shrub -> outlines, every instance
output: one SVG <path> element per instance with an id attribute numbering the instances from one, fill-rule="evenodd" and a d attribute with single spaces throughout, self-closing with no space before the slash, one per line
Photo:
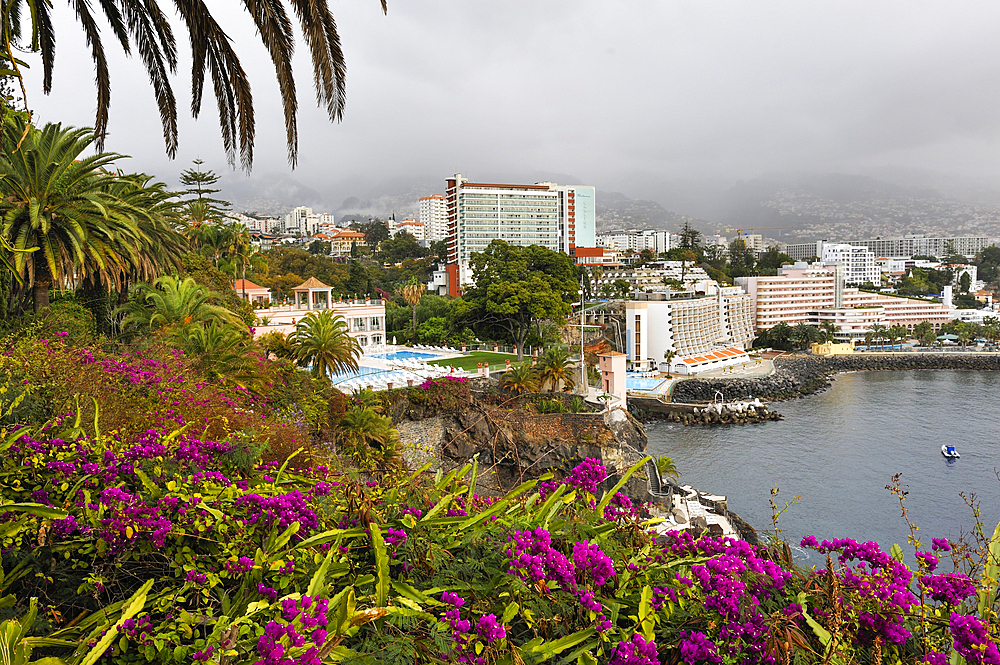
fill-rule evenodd
<path id="1" fill-rule="evenodd" d="M 470 487 L 479 470 L 476 463 L 427 483 L 417 476 L 380 482 L 319 467 L 295 472 L 276 464 L 245 470 L 224 466 L 226 444 L 175 431 L 122 440 L 95 432 L 94 423 L 65 418 L 41 428 L 5 434 L 0 469 L 7 491 L 2 506 L 4 585 L 17 617 L 30 609 L 32 597 L 44 598 L 47 621 L 38 629 L 51 655 L 70 659 L 83 643 L 90 656 L 123 665 L 133 663 L 386 662 L 608 663 L 713 662 L 942 662 L 949 649 L 970 663 L 996 663 L 997 624 L 968 610 L 977 586 L 959 573 L 935 574 L 936 557 L 925 556 L 916 573 L 873 543 L 805 540 L 802 544 L 829 555 L 826 570 L 797 572 L 773 557 L 772 551 L 732 539 L 674 531 L 655 538 L 640 522 L 639 513 L 617 489 L 595 495 L 606 472 L 597 460 L 586 460 L 563 481 L 529 481 L 501 497 L 480 497 Z"/>

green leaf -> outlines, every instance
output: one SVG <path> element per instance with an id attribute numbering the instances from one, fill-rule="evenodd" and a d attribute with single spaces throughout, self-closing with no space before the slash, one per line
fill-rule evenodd
<path id="1" fill-rule="evenodd" d="M 347 661 L 352 661 L 359 657 L 358 653 L 342 645 L 333 648 L 325 660 L 325 662 L 331 662 L 333 663 Z"/>
<path id="2" fill-rule="evenodd" d="M 505 498 L 511 499 L 535 487 L 538 483 L 546 481 L 552 478 L 553 474 L 550 472 L 546 472 L 545 474 L 535 479 L 524 482 L 514 488 L 506 494 Z"/>
<path id="3" fill-rule="evenodd" d="M 387 605 L 389 582 L 389 560 L 382 535 L 379 526 L 374 524 L 370 524 L 371 536 L 375 557 L 377 578 L 376 591 L 376 607 L 384 607 Z"/>
<path id="4" fill-rule="evenodd" d="M 427 612 L 406 607 L 394 606 L 386 608 L 388 614 L 392 615 L 419 618 L 432 623 L 438 620 L 435 616 Z"/>
<path id="5" fill-rule="evenodd" d="M 354 528 L 352 529 L 332 529 L 312 536 L 302 541 L 295 545 L 295 549 L 303 549 L 328 543 L 339 538 L 365 536 L 363 528 Z"/>
<path id="6" fill-rule="evenodd" d="M 484 521 L 496 514 L 504 510 L 508 504 L 508 500 L 504 499 L 497 502 L 486 511 L 473 516 L 461 523 L 458 527 L 458 531 L 463 531 Z"/>
<path id="7" fill-rule="evenodd" d="M 987 555 L 982 575 L 978 600 L 979 615 L 985 617 L 989 608 L 993 605 L 997 596 L 997 590 L 1000 583 L 1000 524 L 999 522 L 987 546 Z"/>
<path id="8" fill-rule="evenodd" d="M 140 469 L 136 468 L 134 472 L 145 488 L 154 498 L 158 498 L 161 494 L 161 489 L 154 483 L 152 481 L 147 474 Z"/>
<path id="9" fill-rule="evenodd" d="M 531 648 L 531 651 L 539 656 L 539 662 L 543 661 L 585 641 L 597 633 L 594 628 L 589 628 L 577 632 L 554 641 L 546 641 Z"/>
<path id="10" fill-rule="evenodd" d="M 356 608 L 356 600 L 353 587 L 347 587 L 331 599 L 330 606 L 335 610 L 334 617 L 330 624 L 327 626 L 327 630 L 337 635 L 343 635 L 346 630 L 350 627 L 350 623 Z"/>
<path id="11" fill-rule="evenodd" d="M 514 617 L 518 613 L 519 607 L 518 603 L 515 601 L 507 605 L 502 616 L 501 624 L 508 624 Z"/>
<path id="12" fill-rule="evenodd" d="M 642 588 L 638 613 L 643 635 L 646 641 L 653 641 L 654 637 L 654 627 L 653 612 L 651 602 L 653 595 L 651 587 L 647 585 Z"/>
<path id="13" fill-rule="evenodd" d="M 58 519 L 65 518 L 68 514 L 67 512 L 44 504 L 29 502 L 25 503 L 15 503 L 0 505 L 0 512 L 13 511 L 27 513 L 41 518 Z"/>
<path id="14" fill-rule="evenodd" d="M 322 563 L 313 576 L 305 594 L 311 597 L 316 597 L 321 589 L 325 589 L 325 579 L 330 566 L 335 548 L 330 548 Z"/>
<path id="15" fill-rule="evenodd" d="M 570 488 L 564 484 L 560 484 L 546 499 L 541 505 L 533 509 L 533 523 L 540 523 L 539 516 L 546 515 L 543 521 L 548 521 L 548 517 L 552 515 L 550 511 L 554 506 L 557 510 L 560 506 L 558 502 L 562 496 Z"/>
<path id="16" fill-rule="evenodd" d="M 604 510 L 613 498 L 635 472 L 642 468 L 649 461 L 654 458 L 646 456 L 628 470 L 614 487 L 610 491 L 605 494 L 595 511 L 599 515 L 603 515 Z"/>
<path id="17" fill-rule="evenodd" d="M 455 495 L 453 494 L 449 494 L 444 497 L 422 517 L 421 522 L 426 522 L 436 515 L 449 505 Z"/>
<path id="18" fill-rule="evenodd" d="M 393 580 L 391 583 L 393 589 L 402 596 L 421 604 L 431 604 L 436 602 L 419 590 L 403 582 Z"/>
<path id="19" fill-rule="evenodd" d="M 268 543 L 266 550 L 268 556 L 272 555 L 279 551 L 282 547 L 288 543 L 292 537 L 300 530 L 301 526 L 300 522 L 296 521 L 290 524 L 279 536 L 275 537 L 273 532 L 269 540 L 273 541 Z"/>
<path id="20" fill-rule="evenodd" d="M 83 659 L 77 665 L 94 665 L 104 654 L 118 636 L 120 625 L 126 620 L 133 617 L 141 611 L 145 604 L 147 595 L 153 584 L 154 580 L 150 579 L 137 590 L 124 606 L 125 608 L 117 622 L 108 628 L 106 633 L 92 649 L 82 652 Z"/>
<path id="21" fill-rule="evenodd" d="M 903 552 L 901 547 L 897 544 L 893 544 L 890 549 L 890 556 L 897 561 L 902 562 L 903 560 Z"/>
<path id="22" fill-rule="evenodd" d="M 304 447 L 300 447 L 289 455 L 284 462 L 275 475 L 272 486 L 277 486 L 280 479 L 292 459 L 305 449 Z"/>

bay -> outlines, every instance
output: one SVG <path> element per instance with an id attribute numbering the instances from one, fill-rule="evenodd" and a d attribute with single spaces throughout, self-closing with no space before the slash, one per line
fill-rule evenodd
<path id="1" fill-rule="evenodd" d="M 780 490 L 774 501 L 781 507 L 796 497 L 794 505 L 780 516 L 778 525 L 786 542 L 796 543 L 805 535 L 815 535 L 822 540 L 843 537 L 879 542 L 885 552 L 894 542 L 906 547 L 909 528 L 902 517 L 899 500 L 884 488 L 898 472 L 907 495 L 904 503 L 911 521 L 920 527 L 917 536 L 929 547 L 932 536 L 955 540 L 972 529 L 976 521 L 960 492 L 978 500 L 988 536 L 1000 520 L 1000 484 L 995 471 L 1000 468 L 1000 372 L 945 370 L 862 372 L 839 375 L 828 391 L 801 399 L 772 404 L 786 419 L 753 425 L 685 426 L 664 421 L 646 422 L 650 454 L 671 456 L 681 474 L 680 481 L 706 492 L 726 494 L 730 508 L 762 533 L 771 530 L 770 492 L 776 485 Z M 943 443 L 955 444 L 962 458 L 948 461 L 939 452 Z"/>

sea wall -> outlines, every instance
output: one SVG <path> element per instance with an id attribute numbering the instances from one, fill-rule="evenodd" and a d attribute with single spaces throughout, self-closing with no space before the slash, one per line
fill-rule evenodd
<path id="1" fill-rule="evenodd" d="M 727 401 L 757 398 L 775 401 L 794 398 L 824 390 L 830 385 L 831 377 L 838 372 L 934 369 L 1000 370 L 1000 354 L 955 353 L 943 353 L 860 354 L 833 356 L 816 356 L 809 354 L 779 357 L 774 360 L 775 370 L 770 376 L 756 378 L 722 379 L 694 379 L 682 381 L 675 385 L 672 396 L 678 402 L 703 403 L 712 401 L 717 392 L 721 392 Z"/>

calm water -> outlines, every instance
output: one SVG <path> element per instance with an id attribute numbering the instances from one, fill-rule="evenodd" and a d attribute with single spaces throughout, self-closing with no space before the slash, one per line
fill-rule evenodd
<path id="1" fill-rule="evenodd" d="M 682 474 L 679 481 L 702 490 L 728 495 L 730 507 L 761 532 L 770 528 L 769 491 L 777 483 L 779 506 L 800 494 L 802 498 L 779 519 L 786 540 L 796 542 L 807 533 L 822 538 L 846 537 L 877 541 L 885 549 L 896 541 L 905 547 L 908 530 L 901 517 L 898 500 L 884 489 L 896 472 L 910 491 L 905 503 L 912 521 L 920 526 L 919 537 L 929 545 L 931 536 L 957 538 L 961 530 L 968 531 L 975 522 L 958 492 L 975 493 L 990 533 L 1000 519 L 1000 484 L 993 469 L 1000 468 L 1000 428 L 997 408 L 1000 402 L 1000 372 L 948 371 L 912 371 L 904 372 L 865 372 L 839 375 L 829 391 L 808 398 L 774 404 L 786 420 L 755 425 L 713 427 L 686 427 L 661 421 L 647 423 L 650 453 L 671 455 Z M 943 442 L 955 444 L 962 458 L 948 461 L 939 452 Z"/>

